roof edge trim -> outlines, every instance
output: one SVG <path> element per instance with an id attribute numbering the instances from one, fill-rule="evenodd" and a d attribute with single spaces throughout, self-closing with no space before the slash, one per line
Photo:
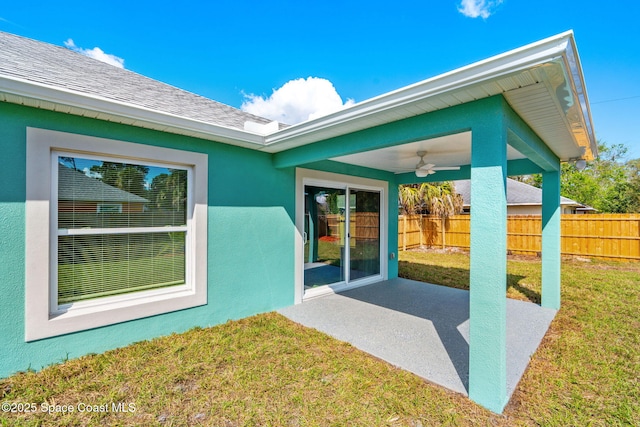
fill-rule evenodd
<path id="1" fill-rule="evenodd" d="M 339 111 L 310 121 L 300 123 L 278 131 L 266 136 L 266 143 L 268 147 L 300 136 L 317 132 L 324 129 L 403 105 L 419 99 L 436 95 L 462 88 L 472 83 L 477 83 L 499 77 L 563 58 L 567 55 L 568 45 L 575 46 L 573 39 L 573 31 L 568 31 L 548 38 L 489 58 L 387 93 L 371 98 Z"/>
<path id="2" fill-rule="evenodd" d="M 585 120 L 584 124 L 586 128 L 587 137 L 589 140 L 591 153 L 594 159 L 598 156 L 598 151 L 597 140 L 593 124 L 593 120 L 589 106 L 589 100 L 577 46 L 573 37 L 571 37 L 569 46 L 567 48 L 567 53 L 564 58 L 566 66 L 571 74 L 571 78 L 573 89 L 580 106 L 582 112 L 582 116 Z"/>
<path id="3" fill-rule="evenodd" d="M 206 134 L 211 137 L 207 139 L 244 147 L 250 146 L 257 149 L 264 147 L 264 137 L 256 133 L 231 128 L 204 122 L 127 103 L 101 97 L 41 84 L 18 78 L 5 76 L 0 76 L 0 92 L 38 102 L 47 102 L 56 105 L 74 108 L 79 110 L 112 116 L 116 123 L 118 118 L 127 120 L 121 122 L 128 125 L 132 121 L 141 122 L 137 126 L 154 128 L 161 127 L 169 128 L 169 132 L 191 136 L 198 135 L 203 138 Z M 39 107 L 46 110 L 59 111 L 54 108 Z M 145 123 L 154 126 L 142 126 Z"/>

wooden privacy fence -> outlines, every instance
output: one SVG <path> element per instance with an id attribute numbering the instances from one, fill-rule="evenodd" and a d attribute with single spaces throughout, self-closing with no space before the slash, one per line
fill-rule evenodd
<path id="1" fill-rule="evenodd" d="M 608 259 L 640 261 L 640 214 L 599 214 L 595 215 L 561 215 L 561 255 L 593 257 Z M 444 220 L 440 217 L 415 215 L 401 216 L 399 218 L 399 249 L 402 250 L 422 246 L 470 248 L 470 215 L 455 215 Z M 507 250 L 513 254 L 539 254 L 541 250 L 541 217 L 537 215 L 509 215 L 507 222 Z"/>
<path id="2" fill-rule="evenodd" d="M 350 236 L 359 240 L 368 239 L 366 240 L 379 239 L 380 227 L 380 217 L 378 213 L 366 212 L 357 212 L 350 215 Z M 320 218 L 320 223 L 326 220 L 327 228 L 326 235 L 339 236 L 340 232 L 340 223 L 345 221 L 344 217 L 339 214 L 329 214 Z M 319 237 L 323 236 L 322 227 L 319 230 Z"/>

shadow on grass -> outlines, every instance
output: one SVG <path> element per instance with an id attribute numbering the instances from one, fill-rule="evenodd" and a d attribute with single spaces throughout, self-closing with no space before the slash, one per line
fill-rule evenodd
<path id="1" fill-rule="evenodd" d="M 526 277 L 524 276 L 512 275 L 508 274 L 507 283 L 507 289 L 511 288 L 519 292 L 524 296 L 531 302 L 537 304 L 541 304 L 541 294 L 538 292 L 520 284 L 520 281 Z M 516 279 L 511 280 L 512 277 Z"/>
<path id="2" fill-rule="evenodd" d="M 429 283 L 460 289 L 469 290 L 470 276 L 470 271 L 468 268 L 448 267 L 432 264 L 426 264 L 407 261 L 399 261 L 399 277 Z M 526 276 L 511 274 L 507 273 L 507 290 L 511 288 L 525 296 L 529 301 L 538 304 L 541 302 L 541 296 L 539 292 L 529 288 L 521 283 Z"/>

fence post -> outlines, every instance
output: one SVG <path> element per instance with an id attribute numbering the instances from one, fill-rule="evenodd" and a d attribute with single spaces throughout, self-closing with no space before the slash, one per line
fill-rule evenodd
<path id="1" fill-rule="evenodd" d="M 406 221 L 406 215 L 403 215 L 403 251 L 406 251 L 406 226 L 407 228 Z"/>

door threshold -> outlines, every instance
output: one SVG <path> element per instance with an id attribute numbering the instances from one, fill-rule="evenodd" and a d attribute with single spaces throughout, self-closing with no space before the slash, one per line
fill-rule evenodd
<path id="1" fill-rule="evenodd" d="M 336 294 L 353 289 L 361 287 L 380 282 L 384 280 L 382 276 L 374 276 L 372 277 L 364 278 L 348 284 L 344 282 L 328 285 L 326 285 L 316 288 L 305 290 L 302 302 L 327 295 Z"/>

